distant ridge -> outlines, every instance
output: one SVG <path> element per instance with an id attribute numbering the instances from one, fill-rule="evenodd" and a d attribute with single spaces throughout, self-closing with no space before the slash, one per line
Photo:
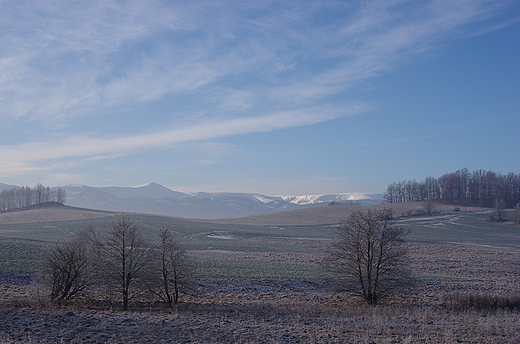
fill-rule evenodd
<path id="1" fill-rule="evenodd" d="M 382 204 L 383 194 L 361 194 L 363 193 L 293 196 L 270 196 L 252 193 L 232 193 L 228 192 L 210 193 L 206 192 L 186 193 L 175 191 L 153 182 L 148 184 L 132 187 L 113 186 L 109 187 L 93 187 L 81 185 L 70 185 L 62 186 L 66 191 L 68 205 L 84 208 L 111 211 L 144 213 L 195 219 L 215 219 L 244 217 L 254 215 L 267 214 L 311 207 L 324 206 L 332 202 L 351 204 L 367 205 Z"/>
<path id="2" fill-rule="evenodd" d="M 94 187 L 83 185 L 72 185 L 60 186 L 66 193 L 66 205 L 87 209 L 117 212 L 139 213 L 195 219 L 212 219 L 235 218 L 274 213 L 306 208 L 324 206 L 331 204 L 362 205 L 375 205 L 383 203 L 383 195 L 372 193 L 347 193 L 312 195 L 288 196 L 271 196 L 254 193 L 243 193 L 221 192 L 216 193 L 204 192 L 187 193 L 175 191 L 153 182 L 147 184 L 131 187 L 120 186 Z M 0 183 L 0 190 L 14 188 L 18 186 Z"/>

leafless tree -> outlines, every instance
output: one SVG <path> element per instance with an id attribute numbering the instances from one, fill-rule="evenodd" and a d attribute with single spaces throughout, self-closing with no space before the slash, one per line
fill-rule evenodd
<path id="1" fill-rule="evenodd" d="M 430 215 L 435 212 L 435 203 L 433 199 L 426 199 L 423 203 L 423 208 L 425 212 L 429 215 Z"/>
<path id="2" fill-rule="evenodd" d="M 154 264 L 153 268 L 149 270 L 149 278 L 146 279 L 150 290 L 171 308 L 175 304 L 177 304 L 181 293 L 188 293 L 193 291 L 194 285 L 194 270 L 183 247 L 176 241 L 172 232 L 167 226 L 160 232 L 160 241 L 155 247 L 153 260 Z"/>
<path id="3" fill-rule="evenodd" d="M 66 190 L 60 187 L 59 186 L 56 190 L 56 201 L 63 204 L 66 202 L 67 195 L 66 194 Z"/>
<path id="4" fill-rule="evenodd" d="M 56 201 L 64 204 L 66 200 L 66 190 L 60 187 L 52 191 L 50 187 L 46 187 L 39 183 L 33 188 L 26 186 L 18 187 L 16 186 L 0 191 L 0 211 L 5 211 L 20 208 L 51 201 Z"/>
<path id="5" fill-rule="evenodd" d="M 375 305 L 384 297 L 398 287 L 409 283 L 411 275 L 408 268 L 407 259 L 407 251 L 403 246 L 404 238 L 407 232 L 396 226 L 392 219 L 392 210 L 387 208 L 380 210 L 352 211 L 347 219 L 342 221 L 341 225 L 336 229 L 337 238 L 329 248 L 325 260 L 326 264 L 339 276 L 344 285 L 345 289 L 361 296 L 368 304 Z"/>
<path id="6" fill-rule="evenodd" d="M 469 205 L 493 208 L 494 199 L 504 200 L 507 208 L 512 208 L 517 204 L 520 199 L 520 174 L 516 174 L 511 172 L 506 175 L 496 172 L 481 170 L 476 170 L 472 172 L 465 168 L 454 172 L 445 174 L 438 178 L 428 177 L 423 181 L 419 182 L 412 180 L 404 181 L 388 185 L 385 195 L 385 200 L 390 203 L 413 201 L 421 201 L 427 199 L 433 199 L 439 202 L 461 205 Z"/>
<path id="7" fill-rule="evenodd" d="M 506 208 L 506 202 L 502 199 L 498 200 L 500 199 L 496 198 L 493 204 L 493 213 L 491 219 L 498 222 L 503 222 L 504 220 L 503 218 L 504 212 Z M 495 218 L 494 216 L 496 216 L 496 220 Z"/>
<path id="8" fill-rule="evenodd" d="M 135 223 L 131 221 L 130 217 L 123 214 L 113 226 L 106 239 L 99 244 L 99 267 L 105 280 L 112 283 L 120 295 L 124 312 L 128 309 L 129 301 L 143 291 L 137 283 L 143 278 L 146 270 L 150 263 L 150 245 L 139 232 L 139 226 Z"/>
<path id="9" fill-rule="evenodd" d="M 52 244 L 43 252 L 41 264 L 44 278 L 50 285 L 51 299 L 55 302 L 60 303 L 72 299 L 85 290 L 92 284 L 92 263 L 89 246 L 85 237 L 81 235 L 77 235 L 66 242 Z"/>
<path id="10" fill-rule="evenodd" d="M 518 203 L 513 210 L 512 214 L 514 221 L 520 224 L 520 203 Z"/>

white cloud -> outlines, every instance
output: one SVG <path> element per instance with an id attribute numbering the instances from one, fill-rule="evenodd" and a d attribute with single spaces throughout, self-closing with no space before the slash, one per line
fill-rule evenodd
<path id="1" fill-rule="evenodd" d="M 11 146 L 0 147 L 0 160 L 7 163 L 0 165 L 0 172 L 4 175 L 11 175 L 15 173 L 37 172 L 39 163 L 46 162 L 45 166 L 39 169 L 48 170 L 58 166 L 54 163 L 60 159 L 73 159 L 72 164 L 80 164 L 79 158 L 88 160 L 115 157 L 160 147 L 170 146 L 185 142 L 211 139 L 257 132 L 264 132 L 299 126 L 316 124 L 344 116 L 351 116 L 366 111 L 367 107 L 362 104 L 352 104 L 348 107 L 339 108 L 328 106 L 288 111 L 261 116 L 206 122 L 191 126 L 144 134 L 111 138 L 103 137 L 73 136 L 47 142 L 34 142 Z"/>
<path id="2" fill-rule="evenodd" d="M 4 123 L 19 118 L 62 121 L 98 112 L 120 111 L 173 94 L 188 93 L 226 80 L 220 87 L 225 87 L 228 78 L 232 78 L 232 90 L 243 86 L 242 92 L 253 92 L 261 99 L 266 96 L 268 100 L 291 99 L 290 104 L 318 101 L 340 91 L 358 81 L 371 77 L 390 68 L 401 59 L 434 48 L 436 40 L 468 24 L 487 17 L 492 9 L 486 1 L 430 1 L 417 4 L 406 1 L 364 1 L 359 7 L 346 3 L 305 4 L 286 2 L 278 4 L 221 2 L 199 4 L 178 2 L 174 4 L 157 1 L 128 1 L 122 6 L 118 1 L 90 1 L 86 3 L 55 1 L 0 2 L 0 23 L 4 33 L 0 38 L 0 107 Z M 254 98 L 238 104 L 238 99 L 227 98 L 222 101 L 220 108 L 227 108 L 234 102 L 238 109 L 248 109 Z M 318 17 L 325 14 L 330 17 L 330 21 L 320 21 Z M 346 13 L 338 17 L 334 12 Z"/>
<path id="3" fill-rule="evenodd" d="M 420 2 L 393 0 L 350 2 L 252 2 L 234 1 L 208 2 L 178 1 L 174 2 L 130 0 L 123 4 L 115 0 L 79 2 L 21 0 L 0 2 L 0 125 L 9 130 L 25 120 L 41 126 L 41 136 L 49 140 L 20 138 L 17 144 L 0 146 L 0 174 L 7 175 L 51 171 L 68 166 L 80 166 L 87 161 L 112 158 L 186 142 L 310 125 L 365 111 L 369 106 L 361 104 L 348 104 L 348 88 L 395 68 L 409 59 L 421 59 L 425 53 L 436 50 L 444 44 L 444 40 L 467 36 L 466 27 L 487 18 L 504 3 L 473 0 L 462 1 L 438 0 Z M 108 117 L 165 100 L 177 99 L 186 106 L 180 110 L 168 108 L 163 112 L 177 112 L 187 125 L 168 122 L 174 129 L 158 131 L 143 127 L 139 134 L 123 136 L 107 133 L 87 135 L 74 120 L 91 115 Z M 478 29 L 482 33 L 513 24 L 515 19 L 504 23 L 491 23 Z M 331 98 L 339 95 L 344 100 L 333 102 Z M 153 111 L 145 116 L 155 117 Z"/>

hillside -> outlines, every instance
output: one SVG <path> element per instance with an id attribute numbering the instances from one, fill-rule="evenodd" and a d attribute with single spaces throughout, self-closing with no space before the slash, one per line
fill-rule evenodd
<path id="1" fill-rule="evenodd" d="M 422 202 L 407 202 L 403 203 L 376 205 L 346 205 L 318 206 L 274 213 L 243 217 L 220 219 L 200 219 L 178 218 L 187 221 L 234 225 L 257 226 L 317 226 L 337 224 L 352 211 L 361 209 L 391 207 L 396 215 L 405 214 L 410 211 L 415 212 L 423 207 Z M 105 211 L 74 207 L 50 202 L 27 208 L 0 213 L 0 225 L 32 223 L 84 220 L 114 216 L 122 213 L 117 211 Z M 455 206 L 439 204 L 435 208 L 440 211 L 451 210 Z M 158 218 L 174 218 L 169 216 L 152 215 Z M 128 212 L 128 214 L 143 214 L 143 212 Z"/>
<path id="2" fill-rule="evenodd" d="M 315 207 L 261 215 L 227 219 L 218 219 L 206 220 L 209 222 L 223 224 L 260 226 L 316 226 L 337 224 L 343 219 L 347 217 L 349 213 L 356 210 L 372 208 L 381 208 L 388 207 L 393 209 L 395 215 L 405 214 L 410 211 L 413 213 L 423 208 L 423 202 L 407 202 L 402 203 L 371 205 L 339 205 Z M 454 205 L 436 204 L 436 211 L 452 210 Z"/>
<path id="3" fill-rule="evenodd" d="M 113 216 L 118 213 L 79 208 L 68 206 L 59 203 L 51 202 L 32 206 L 27 208 L 14 210 L 5 212 L 0 212 L 0 225 L 28 224 L 32 223 L 47 222 L 71 221 L 78 220 L 85 220 Z"/>

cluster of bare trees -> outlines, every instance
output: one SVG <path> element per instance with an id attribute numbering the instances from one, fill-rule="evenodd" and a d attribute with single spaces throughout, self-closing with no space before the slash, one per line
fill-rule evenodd
<path id="1" fill-rule="evenodd" d="M 65 189 L 59 187 L 55 189 L 52 189 L 48 186 L 46 187 L 39 183 L 33 188 L 27 186 L 5 189 L 0 192 L 0 211 L 6 211 L 8 210 L 22 208 L 41 203 L 53 201 L 61 203 L 65 203 L 67 197 Z"/>
<path id="2" fill-rule="evenodd" d="M 481 170 L 470 172 L 466 169 L 462 169 L 455 172 L 445 174 L 438 178 L 428 177 L 419 183 L 415 180 L 399 182 L 395 182 L 389 185 L 385 193 L 385 200 L 390 203 L 413 201 L 433 200 L 453 204 L 489 207 L 493 207 L 496 200 L 504 200 L 506 208 L 514 208 L 520 201 L 520 174 L 516 174 L 511 172 L 505 175 L 496 172 Z"/>
<path id="3" fill-rule="evenodd" d="M 162 301 L 170 307 L 178 303 L 181 293 L 191 293 L 194 289 L 194 270 L 184 250 L 175 239 L 171 230 L 167 227 L 161 230 L 157 243 L 152 244 L 141 235 L 139 225 L 131 221 L 130 217 L 123 214 L 104 237 L 90 229 L 82 232 L 67 241 L 53 244 L 42 255 L 42 278 L 48 287 L 50 299 L 59 304 L 78 297 L 89 295 L 92 289 L 113 306 L 118 301 L 124 311 L 128 310 L 130 302 L 137 297 L 141 300 L 153 297 Z M 369 305 L 376 305 L 383 298 L 397 289 L 411 285 L 411 275 L 408 265 L 408 253 L 404 245 L 404 237 L 409 233 L 394 224 L 392 209 L 385 208 L 353 211 L 336 230 L 337 239 L 328 247 L 325 264 L 340 277 L 343 289 L 361 296 Z"/>
<path id="4" fill-rule="evenodd" d="M 141 235 L 139 226 L 127 216 L 123 214 L 104 237 L 91 230 L 85 231 L 65 242 L 53 244 L 42 254 L 42 273 L 48 287 L 51 299 L 59 303 L 87 294 L 91 290 L 102 291 L 103 298 L 112 304 L 119 300 L 124 311 L 128 310 L 130 301 L 138 297 L 142 299 L 156 296 L 171 307 L 178 302 L 180 294 L 190 292 L 193 288 L 193 269 L 182 247 L 176 241 L 170 228 L 165 228 L 161 231 L 158 244 L 152 244 Z"/>

